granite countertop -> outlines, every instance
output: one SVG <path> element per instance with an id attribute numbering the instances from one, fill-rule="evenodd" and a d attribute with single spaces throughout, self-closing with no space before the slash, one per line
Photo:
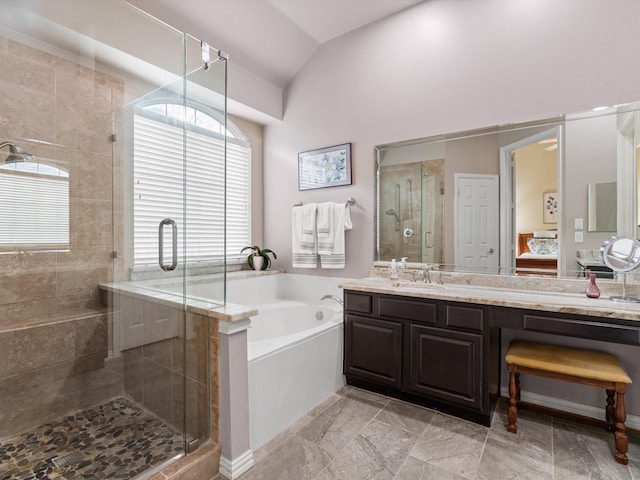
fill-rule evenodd
<path id="1" fill-rule="evenodd" d="M 399 282 L 398 286 L 394 286 L 387 278 L 377 277 L 343 281 L 339 286 L 346 290 L 397 295 L 421 298 L 446 300 L 488 305 L 501 306 L 591 316 L 602 318 L 607 318 L 640 321 L 640 303 L 621 303 L 610 300 L 608 296 L 604 294 L 598 299 L 589 298 L 583 293 L 558 292 L 523 289 L 516 289 L 454 283 L 434 284 L 413 283 L 406 281 Z"/>

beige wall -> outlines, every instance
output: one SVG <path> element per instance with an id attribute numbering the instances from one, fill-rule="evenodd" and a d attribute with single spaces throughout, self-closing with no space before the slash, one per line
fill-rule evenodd
<path id="1" fill-rule="evenodd" d="M 548 230 L 557 229 L 557 223 L 543 223 L 543 193 L 558 191 L 557 178 L 557 166 L 556 151 L 548 151 L 544 149 L 551 144 L 535 144 L 516 150 L 515 200 L 516 206 L 516 233 L 531 232 L 539 230 Z"/>
<path id="2" fill-rule="evenodd" d="M 258 245 L 264 248 L 270 248 L 264 245 L 264 226 L 263 193 L 263 147 L 264 127 L 254 122 L 230 114 L 228 118 L 233 123 L 246 135 L 248 140 L 251 145 L 251 188 L 250 192 L 251 196 L 251 245 Z"/>

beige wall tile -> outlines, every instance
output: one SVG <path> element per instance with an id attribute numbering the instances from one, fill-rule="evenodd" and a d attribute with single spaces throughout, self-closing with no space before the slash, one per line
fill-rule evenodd
<path id="1" fill-rule="evenodd" d="M 57 273 L 57 295 L 61 297 L 73 295 L 98 295 L 98 285 L 108 280 L 111 271 L 107 268 L 96 268 L 84 269 L 76 268 L 65 270 L 59 269 Z"/>
<path id="2" fill-rule="evenodd" d="M 74 360 L 74 339 L 73 332 L 67 331 L 67 324 L 62 328 L 58 325 L 49 325 L 47 326 L 37 327 L 0 333 L 0 352 L 3 352 L 3 360 L 0 364 L 0 378 L 42 368 L 55 363 Z"/>
<path id="3" fill-rule="evenodd" d="M 5 304 L 32 301 L 47 298 L 55 298 L 56 294 L 56 273 L 53 271 L 34 274 L 18 274 L 4 275 L 0 276 L 0 304 Z"/>

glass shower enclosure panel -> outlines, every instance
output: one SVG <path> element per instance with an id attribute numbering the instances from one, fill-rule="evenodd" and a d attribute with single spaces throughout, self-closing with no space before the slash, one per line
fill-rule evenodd
<path id="1" fill-rule="evenodd" d="M 6 67 L 0 71 L 0 214 L 4 234 L 0 234 L 0 397 L 0 478 L 51 475 L 103 478 L 115 469 L 131 478 L 152 473 L 214 435 L 210 430 L 208 358 L 209 332 L 207 323 L 198 324 L 187 314 L 186 297 L 190 244 L 184 241 L 190 220 L 187 200 L 190 147 L 186 118 L 189 105 L 187 72 L 195 77 L 201 66 L 188 70 L 188 44 L 196 42 L 124 2 L 95 0 L 9 1 L 0 2 L 0 57 Z M 225 64 L 209 69 L 221 79 L 206 81 L 224 85 Z M 173 145 L 157 144 L 170 137 L 162 128 L 172 131 Z M 216 108 L 225 102 L 217 97 L 209 103 Z M 223 303 L 223 294 L 214 295 L 214 303 Z M 224 278 L 224 261 L 218 268 Z"/>

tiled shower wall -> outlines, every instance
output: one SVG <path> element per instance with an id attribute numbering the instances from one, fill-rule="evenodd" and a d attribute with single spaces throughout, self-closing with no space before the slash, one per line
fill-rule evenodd
<path id="1" fill-rule="evenodd" d="M 45 252 L 18 248 L 0 255 L 0 407 L 0 438 L 72 411 L 90 406 L 122 392 L 122 377 L 104 366 L 108 348 L 108 317 L 100 305 L 98 284 L 112 280 L 111 254 L 113 250 L 112 211 L 112 173 L 111 112 L 121 107 L 124 89 L 124 82 L 90 68 L 10 39 L 0 37 L 0 92 L 0 141 L 13 141 L 42 161 L 62 167 L 69 172 L 69 249 L 63 252 Z M 3 149 L 0 154 L 3 159 L 9 150 Z"/>

